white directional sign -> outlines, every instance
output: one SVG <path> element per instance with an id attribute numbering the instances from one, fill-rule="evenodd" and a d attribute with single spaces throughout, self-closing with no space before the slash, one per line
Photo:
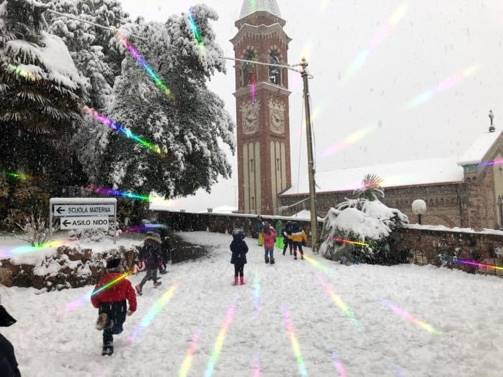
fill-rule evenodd
<path id="1" fill-rule="evenodd" d="M 115 205 L 111 204 L 57 204 L 53 206 L 53 216 L 58 217 L 65 217 L 70 216 L 74 217 L 79 216 L 115 216 Z"/>
<path id="2" fill-rule="evenodd" d="M 65 217 L 60 219 L 60 230 L 68 230 L 91 229 L 101 229 L 108 230 L 109 226 L 111 222 L 109 218 L 105 217 Z"/>

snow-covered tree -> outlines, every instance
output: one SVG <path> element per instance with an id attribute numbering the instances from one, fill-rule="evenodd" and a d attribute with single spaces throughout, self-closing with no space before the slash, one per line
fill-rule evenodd
<path id="1" fill-rule="evenodd" d="M 170 96 L 162 92 L 147 75 L 142 67 L 130 55 L 123 61 L 122 74 L 115 82 L 111 117 L 122 124 L 136 134 L 149 140 L 160 148 L 160 154 L 145 149 L 130 140 L 116 134 L 111 135 L 106 158 L 110 162 L 109 183 L 138 192 L 147 193 L 154 191 L 168 197 L 190 194 L 200 188 L 210 189 L 220 176 L 229 177 L 231 170 L 222 147 L 227 144 L 233 151 L 233 123 L 220 98 L 208 89 L 207 82 L 216 72 L 224 72 L 223 52 L 216 43 L 209 21 L 217 19 L 217 13 L 201 4 L 190 9 L 191 15 L 199 27 L 204 47 L 194 40 L 187 14 L 170 17 L 166 24 L 151 23 L 140 25 L 134 28 L 135 35 L 141 35 L 143 39 L 129 37 L 146 61 L 166 84 L 170 91 Z"/>
<path id="2" fill-rule="evenodd" d="M 46 16 L 50 25 L 49 31 L 59 36 L 64 40 L 79 71 L 86 79 L 86 87 L 88 94 L 86 104 L 102 113 L 107 113 L 115 79 L 121 72 L 121 62 L 124 56 L 114 32 L 106 27 L 118 28 L 129 21 L 128 15 L 124 12 L 119 2 L 114 0 L 52 0 L 49 4 L 52 10 L 56 11 L 60 14 L 46 12 Z M 74 136 L 72 145 L 78 152 L 79 160 L 82 164 L 91 181 L 95 182 L 98 175 L 101 162 L 101 158 L 108 141 L 109 130 L 91 119 L 87 118 Z M 60 13 L 71 15 L 88 22 L 81 22 L 73 18 L 66 17 Z"/>
<path id="3" fill-rule="evenodd" d="M 0 159 L 4 168 L 11 170 L 23 170 L 34 176 L 45 177 L 38 182 L 50 191 L 55 187 L 70 184 L 80 178 L 75 176 L 76 163 L 74 153 L 69 147 L 69 141 L 75 129 L 75 123 L 81 120 L 80 103 L 85 84 L 74 64 L 66 46 L 60 38 L 45 31 L 43 15 L 46 5 L 33 0 L 2 0 L 0 5 L 0 127 L 2 134 L 0 145 Z"/>
<path id="4" fill-rule="evenodd" d="M 380 184 L 382 180 L 373 175 L 367 175 L 362 182 L 362 189 L 355 191 L 356 198 L 347 200 L 330 209 L 324 221 L 322 240 L 321 253 L 329 259 L 339 260 L 351 262 L 360 262 L 390 264 L 404 261 L 404 255 L 391 255 L 390 250 L 390 236 L 393 231 L 409 221 L 407 216 L 397 209 L 389 208 L 378 199 L 384 197 L 384 192 Z"/>

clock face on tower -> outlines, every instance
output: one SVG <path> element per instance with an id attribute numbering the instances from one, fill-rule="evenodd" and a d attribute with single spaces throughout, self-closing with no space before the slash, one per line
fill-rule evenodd
<path id="1" fill-rule="evenodd" d="M 246 134 L 253 134 L 258 130 L 259 126 L 259 115 L 260 105 L 259 101 L 253 102 L 255 103 L 250 102 L 243 104 L 241 108 L 243 131 Z"/>
<path id="2" fill-rule="evenodd" d="M 283 134 L 285 131 L 285 105 L 278 101 L 270 100 L 269 102 L 270 124 L 271 131 L 278 134 Z"/>

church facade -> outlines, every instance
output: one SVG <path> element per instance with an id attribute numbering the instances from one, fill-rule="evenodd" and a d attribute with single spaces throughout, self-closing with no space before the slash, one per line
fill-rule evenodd
<path id="1" fill-rule="evenodd" d="M 286 22 L 282 18 L 276 0 L 244 0 L 239 19 L 235 24 L 238 31 L 232 42 L 237 60 L 235 66 L 235 84 L 239 197 L 238 212 L 243 213 L 289 216 L 308 208 L 308 187 L 292 187 L 290 146 L 288 70 L 280 65 L 288 65 L 288 47 L 291 40 L 284 30 Z M 427 204 L 427 212 L 422 218 L 423 224 L 444 225 L 450 227 L 503 228 L 503 136 L 493 128 L 493 116 L 491 112 L 491 127 L 489 131 L 481 135 L 460 159 L 438 159 L 399 162 L 392 164 L 351 169 L 344 169 L 317 174 L 317 210 L 319 216 L 324 216 L 328 210 L 352 195 L 366 174 L 375 174 L 382 178 L 385 192 L 384 204 L 399 209 L 408 215 L 411 222 L 415 222 L 416 218 L 411 209 L 412 201 L 422 198 Z M 256 64 L 252 61 L 269 63 L 273 66 Z"/>

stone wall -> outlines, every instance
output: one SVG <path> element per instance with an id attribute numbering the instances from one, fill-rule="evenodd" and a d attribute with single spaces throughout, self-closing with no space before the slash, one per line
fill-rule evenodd
<path id="1" fill-rule="evenodd" d="M 410 262 L 422 265 L 426 264 L 443 265 L 449 267 L 458 268 L 470 272 L 486 273 L 503 276 L 503 271 L 495 269 L 479 269 L 475 267 L 452 263 L 454 257 L 462 259 L 475 260 L 483 264 L 503 265 L 503 232 L 477 232 L 466 230 L 433 229 L 426 226 L 411 225 L 393 232 L 392 251 L 399 251 L 410 250 L 411 258 Z M 160 222 L 168 224 L 175 231 L 206 231 L 230 234 L 234 228 L 242 228 L 248 236 L 257 238 L 257 215 L 200 213 L 158 212 Z M 310 222 L 306 220 L 292 220 L 298 224 L 310 235 Z M 285 222 L 293 219 L 277 216 L 262 216 L 273 224 L 278 220 Z M 323 222 L 318 221 L 320 235 Z M 440 255 L 447 257 L 447 261 L 441 258 Z M 450 256 L 451 263 L 447 262 Z"/>
<path id="2" fill-rule="evenodd" d="M 454 263 L 452 261 L 454 257 L 461 259 L 474 260 L 484 264 L 499 265 L 503 265 L 503 232 L 499 234 L 472 232 L 466 232 L 451 230 L 437 230 L 419 226 L 412 228 L 403 228 L 397 231 L 393 236 L 395 241 L 392 245 L 392 251 L 410 250 L 412 259 L 411 262 L 422 265 L 428 264 L 441 265 L 458 268 L 470 272 L 476 272 L 503 276 L 503 270 L 480 268 Z"/>
<path id="3" fill-rule="evenodd" d="M 173 231 L 204 231 L 231 234 L 234 228 L 239 228 L 243 229 L 248 237 L 258 238 L 257 227 L 258 223 L 257 215 L 229 214 L 201 213 L 169 212 L 159 211 L 158 214 L 158 219 L 160 223 L 167 224 Z M 311 227 L 309 220 L 293 220 L 289 218 L 277 216 L 270 216 L 262 215 L 263 219 L 270 222 L 271 224 L 276 225 L 277 221 L 281 221 L 283 226 L 288 221 L 292 221 L 298 224 L 305 231 L 308 236 L 308 240 L 307 244 L 310 245 L 311 241 L 310 237 Z M 323 223 L 319 220 L 318 225 L 318 233 L 320 235 Z"/>

